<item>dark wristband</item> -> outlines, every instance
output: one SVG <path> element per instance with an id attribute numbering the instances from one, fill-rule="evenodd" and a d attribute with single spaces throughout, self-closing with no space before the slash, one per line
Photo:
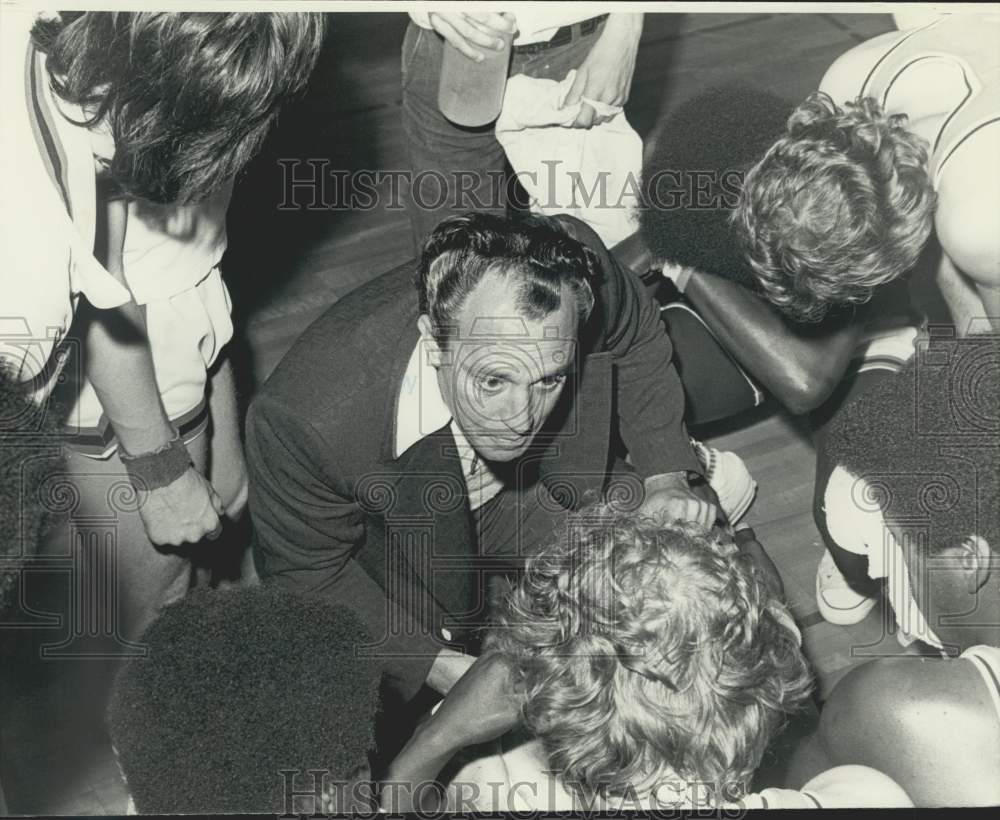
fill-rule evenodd
<path id="1" fill-rule="evenodd" d="M 149 491 L 168 486 L 182 476 L 192 464 L 191 458 L 178 432 L 169 443 L 154 451 L 134 456 L 128 454 L 119 446 L 119 456 L 135 489 Z"/>

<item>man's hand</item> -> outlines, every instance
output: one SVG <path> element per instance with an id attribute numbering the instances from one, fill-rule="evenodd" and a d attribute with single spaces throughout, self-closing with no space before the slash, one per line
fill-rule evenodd
<path id="1" fill-rule="evenodd" d="M 637 50 L 642 31 L 643 15 L 632 13 L 611 13 L 608 18 L 603 30 L 590 52 L 578 69 L 564 106 L 573 106 L 583 98 L 615 106 L 623 106 L 628 99 L 634 70 Z M 610 116 L 598 115 L 592 106 L 585 103 L 572 126 L 579 128 L 588 128 L 609 120 Z"/>
<path id="2" fill-rule="evenodd" d="M 192 466 L 171 484 L 151 491 L 142 491 L 139 512 L 150 541 L 157 545 L 179 546 L 186 543 L 196 543 L 205 538 L 216 538 L 221 532 L 220 516 L 225 512 L 221 499 L 209 482 Z"/>
<path id="3" fill-rule="evenodd" d="M 648 478 L 644 481 L 646 493 L 645 499 L 639 511 L 643 515 L 668 523 L 677 520 L 699 524 L 707 529 L 713 526 L 719 514 L 718 506 L 699 497 L 690 487 L 684 474 L 680 473 L 669 473 Z"/>
<path id="4" fill-rule="evenodd" d="M 434 661 L 426 679 L 426 684 L 442 695 L 446 695 L 457 682 L 473 664 L 477 659 L 473 656 L 445 648 L 440 651 Z"/>
<path id="5" fill-rule="evenodd" d="M 505 47 L 504 35 L 512 35 L 516 28 L 513 16 L 508 13 L 500 13 L 430 12 L 428 18 L 430 25 L 463 55 L 476 62 L 481 62 L 485 56 L 476 46 L 499 51 Z"/>

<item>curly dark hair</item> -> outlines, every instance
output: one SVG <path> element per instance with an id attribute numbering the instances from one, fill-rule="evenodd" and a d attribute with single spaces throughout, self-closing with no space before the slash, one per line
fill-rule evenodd
<path id="1" fill-rule="evenodd" d="M 57 18 L 40 18 L 33 31 L 34 44 L 48 56 L 46 64 L 55 93 L 88 112 L 88 127 L 107 119 L 116 150 L 109 169 L 113 180 L 124 194 L 160 203 L 197 201 L 211 195 L 237 174 L 259 150 L 282 105 L 303 90 L 317 60 L 324 35 L 324 15 L 312 13 L 64 12 Z"/>
<path id="2" fill-rule="evenodd" d="M 867 303 L 876 287 L 900 277 L 914 267 L 931 233 L 936 197 L 926 167 L 928 156 L 925 141 L 906 129 L 906 115 L 886 115 L 874 99 L 862 98 L 838 107 L 827 94 L 815 92 L 790 115 L 786 132 L 747 175 L 734 219 L 754 274 L 769 300 L 793 318 L 802 321 L 819 321 L 831 307 Z"/>
<path id="3" fill-rule="evenodd" d="M 918 352 L 901 372 L 885 376 L 855 399 L 835 417 L 824 440 L 828 457 L 856 478 L 865 480 L 887 523 L 920 521 L 927 527 L 928 537 L 915 541 L 930 554 L 937 554 L 974 534 L 983 537 L 995 551 L 1000 551 L 1000 450 L 997 446 L 997 432 L 1000 415 L 1000 338 L 988 336 L 935 340 Z"/>
<path id="4" fill-rule="evenodd" d="M 469 213 L 445 219 L 437 226 L 423 247 L 416 273 L 416 282 L 421 313 L 429 315 L 438 343 L 446 344 L 457 315 L 466 299 L 488 273 L 518 276 L 518 306 L 531 319 L 543 318 L 560 307 L 562 286 L 567 286 L 577 299 L 577 313 L 581 323 L 586 321 L 595 303 L 591 283 L 601 276 L 601 262 L 590 249 L 566 233 L 556 221 L 538 215 L 510 219 L 486 213 Z"/>
<path id="5" fill-rule="evenodd" d="M 117 679 L 108 713 L 111 736 L 131 794 L 140 813 L 285 813 L 283 770 L 297 770 L 295 789 L 301 792 L 309 787 L 307 769 L 321 770 L 340 783 L 350 781 L 367 765 L 379 702 L 380 668 L 375 661 L 355 651 L 372 640 L 353 611 L 317 596 L 294 594 L 268 586 L 230 591 L 198 590 L 166 608 L 141 638 L 148 648 L 148 658 L 129 661 Z"/>
<path id="6" fill-rule="evenodd" d="M 681 523 L 666 525 L 599 506 L 581 511 L 565 537 L 529 561 L 525 577 L 502 605 L 490 645 L 509 656 L 525 695 L 524 717 L 527 727 L 542 740 L 550 765 L 568 787 L 582 794 L 640 792 L 677 778 L 721 784 L 747 783 L 786 715 L 807 701 L 813 680 L 795 634 L 787 627 L 787 614 L 751 561 L 729 538 Z"/>
<path id="7" fill-rule="evenodd" d="M 63 462 L 61 438 L 61 412 L 50 403 L 39 405 L 32 401 L 25 385 L 16 380 L 5 362 L 0 359 L 0 611 L 9 603 L 16 587 L 19 574 L 25 562 L 37 552 L 40 541 L 51 515 L 44 502 L 43 483 L 46 478 L 58 472 Z"/>
<path id="8" fill-rule="evenodd" d="M 735 281 L 752 288 L 756 285 L 749 263 L 739 247 L 731 217 L 737 203 L 745 173 L 781 135 L 794 104 L 771 93 L 736 83 L 707 89 L 676 107 L 658 124 L 643 165 L 643 200 L 639 215 L 640 231 L 656 265 L 666 261 Z"/>

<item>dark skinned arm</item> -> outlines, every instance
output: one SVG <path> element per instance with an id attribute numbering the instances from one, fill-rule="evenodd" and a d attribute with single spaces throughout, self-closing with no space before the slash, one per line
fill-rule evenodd
<path id="1" fill-rule="evenodd" d="M 863 306 L 848 319 L 830 320 L 814 325 L 795 325 L 785 320 L 772 305 L 740 284 L 718 276 L 697 271 L 687 280 L 684 294 L 724 347 L 748 373 L 793 413 L 806 413 L 818 407 L 832 392 L 841 379 L 864 329 L 869 307 Z M 620 264 L 641 275 L 657 265 L 641 234 L 637 232 L 616 245 L 612 252 Z"/>
<path id="2" fill-rule="evenodd" d="M 827 399 L 841 380 L 865 328 L 866 308 L 859 309 L 846 318 L 830 319 L 814 325 L 795 325 L 785 320 L 770 304 L 741 285 L 713 275 L 697 272 L 688 279 L 684 294 L 724 347 L 746 371 L 791 412 L 799 414 L 813 410 Z"/>
<path id="3" fill-rule="evenodd" d="M 390 765 L 383 782 L 382 808 L 389 813 L 420 811 L 437 812 L 444 809 L 443 792 L 418 788 L 418 784 L 435 782 L 444 766 L 462 749 L 490 741 L 503 735 L 520 724 L 522 699 L 516 690 L 509 661 L 500 653 L 486 651 L 457 682 L 434 713 L 418 727 L 406 745 Z"/>
<path id="4" fill-rule="evenodd" d="M 789 777 L 791 787 L 800 788 L 802 783 L 831 766 L 851 764 L 865 765 L 883 772 L 901 786 L 917 806 L 972 805 L 995 805 L 1000 798 L 1000 784 L 995 776 L 1000 754 L 988 691 L 968 661 L 925 659 L 904 656 L 879 659 L 854 668 L 836 685 L 823 708 L 818 732 L 802 744 L 793 761 Z"/>

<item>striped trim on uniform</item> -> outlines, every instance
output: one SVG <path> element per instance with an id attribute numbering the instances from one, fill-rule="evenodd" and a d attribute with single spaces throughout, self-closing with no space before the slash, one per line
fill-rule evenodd
<path id="1" fill-rule="evenodd" d="M 869 87 L 873 79 L 885 62 L 909 40 L 913 37 L 927 29 L 935 26 L 939 24 L 941 20 L 933 20 L 933 21 L 914 29 L 898 39 L 876 62 L 870 70 L 867 76 L 862 84 L 859 96 L 863 97 L 870 96 Z M 884 106 L 886 98 L 885 94 L 880 101 L 880 105 Z"/>
<path id="2" fill-rule="evenodd" d="M 85 428 L 64 428 L 66 436 L 64 443 L 68 448 L 81 455 L 97 459 L 109 458 L 119 448 L 119 443 L 108 418 L 102 413 L 98 426 Z M 171 423 L 177 430 L 182 440 L 188 443 L 207 429 L 209 418 L 209 406 L 203 399 L 195 408 L 175 419 L 171 419 Z"/>
<path id="3" fill-rule="evenodd" d="M 1000 114 L 977 124 L 964 133 L 961 137 L 949 145 L 947 152 L 942 155 L 937 161 L 935 176 L 939 178 L 945 164 L 968 139 L 987 126 L 1000 122 Z M 938 143 L 944 131 L 943 126 L 938 136 Z M 951 115 L 958 114 L 958 109 Z"/>
<path id="4" fill-rule="evenodd" d="M 45 89 L 48 83 L 47 73 L 44 66 L 42 53 L 33 46 L 27 50 L 25 73 L 29 119 L 45 167 L 60 194 L 72 219 L 73 213 L 65 150 L 60 142 L 54 120 L 57 113 L 52 111 Z"/>

